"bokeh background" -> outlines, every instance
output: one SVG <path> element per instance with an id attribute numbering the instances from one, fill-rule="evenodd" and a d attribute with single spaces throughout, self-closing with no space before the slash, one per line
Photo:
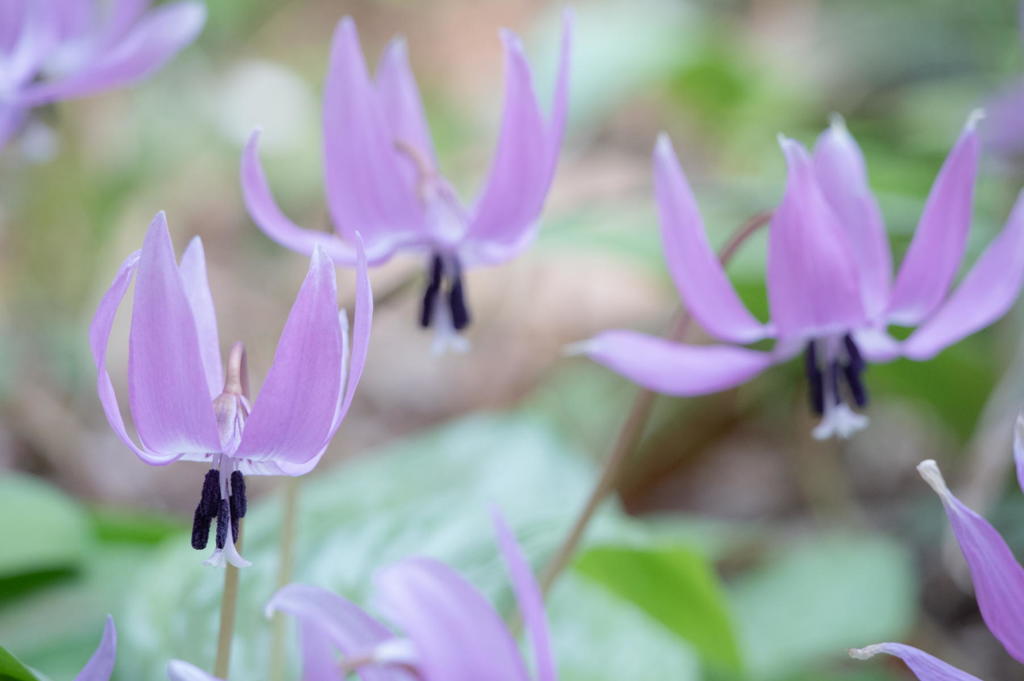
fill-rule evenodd
<path id="1" fill-rule="evenodd" d="M 550 557 L 593 482 L 637 389 L 598 366 L 562 355 L 563 346 L 611 326 L 663 331 L 679 307 L 662 259 L 651 186 L 650 153 L 658 131 L 669 132 L 700 201 L 714 244 L 780 197 L 785 169 L 774 138 L 779 131 L 809 143 L 839 111 L 863 147 L 897 255 L 906 247 L 934 175 L 968 115 L 1024 73 L 1016 4 L 1008 0 L 749 0 L 745 1 L 591 0 L 578 2 L 568 137 L 536 246 L 510 264 L 469 273 L 472 352 L 442 357 L 430 355 L 430 335 L 415 327 L 422 261 L 403 257 L 371 272 L 378 302 L 369 361 L 353 410 L 318 470 L 302 482 L 295 576 L 369 602 L 373 569 L 415 552 L 451 561 L 509 612 L 512 604 L 489 533 L 488 504 L 502 506 L 538 568 Z M 117 618 L 121 646 L 117 679 L 160 679 L 171 656 L 209 667 L 214 653 L 221 572 L 201 567 L 185 536 L 204 472 L 198 464 L 146 467 L 112 435 L 99 408 L 85 330 L 121 259 L 139 246 L 152 214 L 166 209 L 177 248 L 202 235 L 224 342 L 245 340 L 258 386 L 307 262 L 265 238 L 245 215 L 237 180 L 241 145 L 255 125 L 264 129 L 263 157 L 272 186 L 287 212 L 302 224 L 326 228 L 321 169 L 320 97 L 331 31 L 344 14 L 355 16 L 371 64 L 394 33 L 406 35 L 443 168 L 467 198 L 480 186 L 495 142 L 503 84 L 500 26 L 523 35 L 544 103 L 550 101 L 561 4 L 545 2 L 208 0 L 209 22 L 199 41 L 137 87 L 51 107 L 42 114 L 48 129 L 0 151 L 0 569 L 0 644 L 54 679 L 72 678 L 96 644 L 106 612 Z M 832 680 L 905 678 L 899 664 L 851 662 L 844 649 L 885 639 L 911 641 L 985 678 L 1016 678 L 1015 665 L 982 625 L 957 553 L 948 549 L 941 506 L 913 470 L 919 460 L 936 457 L 956 490 L 1021 547 L 1024 500 L 1010 476 L 1010 432 L 1024 395 L 1023 314 L 1019 305 L 1005 320 L 922 365 L 901 361 L 869 369 L 871 428 L 846 443 L 813 443 L 799 363 L 773 369 L 739 389 L 699 399 L 661 399 L 616 493 L 589 533 L 585 551 L 549 597 L 557 654 L 565 681 L 669 679 Z M 246 553 L 257 565 L 245 571 L 233 678 L 264 678 L 271 625 L 260 614 L 275 582 L 281 479 L 252 480 L 255 511 L 247 522 Z M 1021 161 L 989 148 L 980 175 L 970 247 L 972 259 L 1002 225 L 1023 177 Z M 764 317 L 764 234 L 750 241 L 729 269 L 745 300 Z M 109 353 L 115 382 L 124 390 L 128 329 L 121 319 Z M 341 272 L 342 303 L 351 294 L 351 275 Z"/>

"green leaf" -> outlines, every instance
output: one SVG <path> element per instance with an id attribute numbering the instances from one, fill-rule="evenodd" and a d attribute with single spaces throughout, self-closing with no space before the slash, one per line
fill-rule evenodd
<path id="1" fill-rule="evenodd" d="M 22 663 L 13 655 L 0 645 L 0 681 L 45 681 L 45 678 L 37 674 L 28 667 Z"/>
<path id="2" fill-rule="evenodd" d="M 727 600 L 712 570 L 703 556 L 687 548 L 678 546 L 648 549 L 642 549 L 613 546 L 602 546 L 588 550 L 576 561 L 575 569 L 615 594 L 638 607 L 659 623 L 691 645 L 708 665 L 739 673 L 743 665 L 734 630 Z"/>
<path id="3" fill-rule="evenodd" d="M 0 555 L 0 579 L 12 578 L 30 573 L 58 572 L 80 563 L 90 538 L 90 529 L 82 511 L 72 500 L 55 488 L 32 476 L 17 474 L 9 474 L 0 478 L 0 536 L 4 537 L 4 548 Z"/>
<path id="4" fill-rule="evenodd" d="M 853 534 L 832 534 L 780 545 L 758 569 L 736 581 L 731 590 L 733 610 L 738 624 L 748 667 L 756 679 L 773 679 L 787 676 L 797 669 L 838 657 L 844 650 L 886 640 L 897 640 L 906 633 L 914 618 L 916 586 L 912 561 L 907 550 L 898 543 L 884 537 Z"/>

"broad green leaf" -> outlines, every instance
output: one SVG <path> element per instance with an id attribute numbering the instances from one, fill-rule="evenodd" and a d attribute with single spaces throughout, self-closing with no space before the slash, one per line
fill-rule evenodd
<path id="1" fill-rule="evenodd" d="M 8 651 L 4 647 L 0 646 L 0 681 L 45 681 L 45 678 L 39 675 L 22 663 L 13 655 Z"/>
<path id="2" fill-rule="evenodd" d="M 83 558 L 91 531 L 82 509 L 60 491 L 35 477 L 18 474 L 7 474 L 0 478 L 0 537 L 4 537 L 4 546 L 0 556 L 0 580 L 27 574 L 57 571 L 74 566 Z"/>
<path id="3" fill-rule="evenodd" d="M 577 560 L 575 567 L 579 572 L 639 608 L 689 644 L 711 666 L 735 672 L 741 671 L 743 665 L 734 630 L 727 600 L 712 570 L 701 555 L 687 548 L 675 546 L 644 549 L 610 546 L 600 546 L 588 550 Z"/>
<path id="4" fill-rule="evenodd" d="M 912 563 L 908 551 L 898 543 L 882 536 L 839 534 L 822 536 L 778 545 L 772 555 L 757 569 L 737 580 L 731 588 L 732 603 L 748 668 L 755 679 L 773 679 L 787 676 L 797 669 L 841 657 L 847 649 L 886 640 L 897 640 L 907 632 L 914 616 L 916 587 Z"/>

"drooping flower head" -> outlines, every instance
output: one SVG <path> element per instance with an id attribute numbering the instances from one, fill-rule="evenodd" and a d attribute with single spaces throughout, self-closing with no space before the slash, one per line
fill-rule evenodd
<path id="1" fill-rule="evenodd" d="M 812 409 L 823 418 L 814 437 L 848 436 L 867 425 L 867 418 L 859 412 L 869 400 L 862 376 L 868 361 L 886 362 L 900 356 L 923 361 L 1001 317 L 1017 298 L 1024 276 L 1024 201 L 1019 198 L 1004 229 L 989 245 L 952 294 L 947 295 L 966 248 L 978 160 L 977 115 L 972 115 L 934 182 L 913 239 L 893 281 L 891 255 L 880 210 L 868 186 L 864 160 L 857 145 L 838 116 L 818 140 L 812 155 L 795 140 L 779 138 L 789 168 L 785 192 L 773 215 L 768 238 L 766 281 L 771 318 L 767 324 L 756 319 L 741 301 L 708 242 L 697 205 L 667 137 L 660 137 L 654 153 L 654 171 L 666 261 L 685 307 L 706 332 L 725 344 L 697 346 L 677 343 L 629 331 L 607 331 L 579 345 L 584 354 L 652 390 L 686 397 L 729 389 L 803 350 Z M 888 325 L 918 327 L 902 342 L 887 334 Z M 768 338 L 776 340 L 768 353 L 742 346 Z"/>
<path id="2" fill-rule="evenodd" d="M 177 263 L 163 212 L 154 217 L 141 250 L 128 257 L 101 302 L 90 329 L 90 343 L 97 369 L 99 397 L 112 429 L 139 458 L 152 465 L 164 465 L 183 459 L 210 464 L 195 515 L 192 540 L 194 548 L 205 549 L 213 520 L 217 520 L 216 551 L 208 563 L 247 565 L 235 549 L 239 520 L 246 512 L 244 474 L 300 476 L 315 467 L 348 411 L 365 363 L 372 313 L 372 299 L 364 258 L 357 258 L 354 318 L 350 348 L 347 316 L 338 312 L 334 265 L 321 248 L 314 249 L 308 272 L 289 315 L 258 399 L 250 403 L 245 348 L 240 342 L 231 347 L 226 368 L 222 367 L 214 304 L 207 281 L 203 246 L 196 236 Z M 114 318 L 134 274 L 135 285 L 129 341 L 129 406 L 139 443 L 128 434 L 105 362 Z"/>
<path id="3" fill-rule="evenodd" d="M 149 0 L 4 0 L 0 5 L 0 147 L 21 128 L 34 107 L 126 85 L 149 75 L 195 39 L 205 22 L 205 5 L 199 2 L 185 1 L 169 3 L 151 9 Z"/>
<path id="4" fill-rule="evenodd" d="M 324 94 L 324 161 L 327 204 L 335 230 L 333 234 L 301 228 L 285 216 L 274 201 L 258 157 L 259 132 L 253 134 L 244 152 L 241 170 L 242 189 L 251 218 L 271 238 L 290 249 L 308 254 L 319 243 L 339 265 L 355 262 L 355 232 L 359 229 L 365 241 L 368 261 L 372 264 L 383 262 L 402 249 L 424 253 L 427 259 L 428 279 L 422 302 L 420 324 L 436 328 L 438 348 L 450 343 L 465 347 L 457 334 L 471 322 L 462 275 L 464 267 L 497 263 L 512 258 L 530 243 L 554 175 L 566 121 L 572 14 L 565 12 L 560 61 L 552 108 L 547 118 L 541 112 L 520 40 L 510 31 L 501 32 L 505 50 L 506 93 L 501 130 L 487 181 L 474 204 L 466 206 L 439 170 L 420 98 L 409 64 L 405 43 L 400 37 L 392 41 L 378 64 L 375 79 L 369 75 L 353 20 L 345 17 L 335 30 Z"/>
<path id="5" fill-rule="evenodd" d="M 918 469 L 922 476 L 940 497 L 955 536 L 969 568 L 979 609 L 988 629 L 1001 643 L 1009 655 L 1024 664 L 1024 570 L 1003 538 L 986 520 L 962 503 L 948 488 L 936 463 L 930 460 L 919 464 Z M 882 643 L 849 651 L 854 658 L 865 659 L 881 653 L 895 656 L 903 660 L 921 681 L 979 681 L 976 677 L 958 669 L 918 649 L 900 643 Z M 1015 430 L 1014 453 L 1019 483 L 1024 490 L 1024 416 L 1019 416 Z"/>
<path id="6" fill-rule="evenodd" d="M 456 572 L 434 559 L 410 558 L 380 571 L 375 582 L 379 608 L 393 629 L 340 596 L 313 586 L 293 584 L 278 591 L 267 606 L 268 614 L 281 610 L 295 617 L 299 624 L 305 679 L 345 679 L 348 672 L 355 672 L 365 681 L 481 681 L 557 681 L 541 592 L 516 540 L 500 516 L 494 514 L 498 541 L 532 647 L 535 673 L 531 675 L 511 633 L 489 602 Z"/>

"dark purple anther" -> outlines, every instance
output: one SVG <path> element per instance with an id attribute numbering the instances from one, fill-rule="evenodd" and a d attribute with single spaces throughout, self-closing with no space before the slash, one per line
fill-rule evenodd
<path id="1" fill-rule="evenodd" d="M 456 272 L 448 297 L 452 316 L 453 327 L 459 332 L 469 325 L 471 319 L 465 299 L 461 276 L 461 272 Z"/>
<path id="2" fill-rule="evenodd" d="M 197 510 L 202 509 L 203 513 L 208 517 L 212 517 L 216 516 L 218 510 L 220 498 L 220 482 L 219 471 L 216 469 L 210 469 L 206 474 L 204 480 L 201 494 L 201 498 Z"/>
<path id="3" fill-rule="evenodd" d="M 232 471 L 230 478 L 230 499 L 231 513 L 233 518 L 241 518 L 245 517 L 247 510 L 247 501 L 245 480 L 241 471 Z"/>
<path id="4" fill-rule="evenodd" d="M 807 344 L 805 351 L 805 371 L 808 382 L 811 407 L 815 414 L 819 415 L 823 415 L 824 411 L 824 378 L 818 366 L 815 342 L 813 340 Z"/>
<path id="5" fill-rule="evenodd" d="M 210 529 L 212 520 L 211 516 L 204 514 L 200 505 L 196 509 L 192 528 L 191 545 L 194 549 L 199 550 L 205 549 L 208 543 Z"/>
<path id="6" fill-rule="evenodd" d="M 230 522 L 230 514 L 229 505 L 227 500 L 221 500 L 217 516 L 216 543 L 216 548 L 222 549 L 226 546 L 227 533 Z"/>
<path id="7" fill-rule="evenodd" d="M 843 337 L 843 343 L 848 359 L 848 366 L 854 369 L 859 373 L 867 366 L 855 342 L 849 334 Z"/>
<path id="8" fill-rule="evenodd" d="M 434 307 L 441 288 L 444 270 L 442 258 L 436 253 L 432 258 L 430 277 L 423 296 L 420 318 L 420 325 L 424 328 L 429 328 L 433 320 Z"/>

